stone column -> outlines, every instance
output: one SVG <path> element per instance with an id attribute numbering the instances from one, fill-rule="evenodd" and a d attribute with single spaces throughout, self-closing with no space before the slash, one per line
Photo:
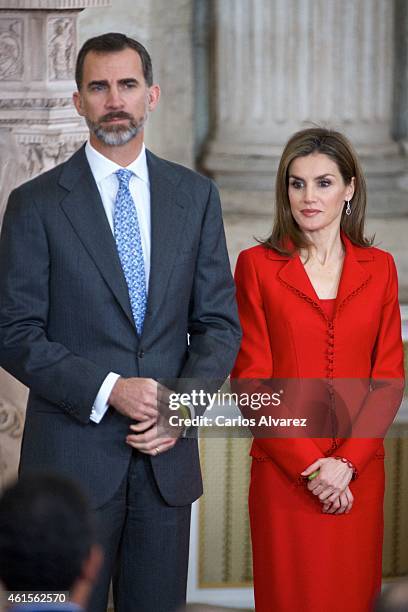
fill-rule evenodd
<path id="1" fill-rule="evenodd" d="M 43 171 L 64 160 L 82 143 L 87 132 L 72 103 L 72 93 L 75 88 L 73 79 L 77 47 L 77 18 L 81 10 L 88 6 L 106 6 L 110 0 L 0 0 L 0 80 L 1 84 L 0 107 L 0 126 L 10 128 L 18 143 L 27 167 L 28 177 Z"/>
<path id="2" fill-rule="evenodd" d="M 151 49 L 154 72 L 162 90 L 162 96 L 159 106 L 149 119 L 146 134 L 146 143 L 158 155 L 190 167 L 194 167 L 194 95 L 192 27 L 193 9 L 193 0 L 150 0 L 150 30 L 149 45 Z"/>
<path id="3" fill-rule="evenodd" d="M 77 16 L 86 7 L 108 6 L 111 0 L 0 0 L 0 223 L 6 200 L 11 189 L 21 182 L 62 162 L 75 151 L 86 138 L 87 131 L 82 119 L 78 117 L 72 102 L 72 93 L 76 87 L 73 79 L 77 47 Z M 16 474 L 27 393 L 26 388 L 0 369 L 0 487 Z"/>
<path id="4" fill-rule="evenodd" d="M 394 110 L 395 114 L 394 129 L 395 138 L 400 142 L 406 155 L 408 155 L 408 3 L 404 0 L 396 0 L 395 33 L 395 54 L 396 64 L 395 69 Z"/>
<path id="5" fill-rule="evenodd" d="M 222 187 L 234 189 L 271 189 L 278 158 L 287 139 L 294 131 L 310 126 L 311 122 L 336 128 L 346 133 L 361 154 L 368 177 L 371 194 L 371 209 L 385 214 L 406 212 L 407 193 L 398 192 L 396 184 L 406 171 L 406 163 L 399 153 L 399 147 L 391 137 L 392 125 L 394 2 L 388 0 L 258 0 L 214 0 L 214 17 L 216 60 L 216 103 L 214 136 L 209 145 L 205 163 Z"/>

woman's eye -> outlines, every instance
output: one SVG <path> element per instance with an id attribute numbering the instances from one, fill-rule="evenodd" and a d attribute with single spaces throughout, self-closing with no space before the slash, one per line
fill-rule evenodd
<path id="1" fill-rule="evenodd" d="M 319 181 L 319 186 L 322 187 L 329 187 L 331 185 L 331 181 L 326 179 Z"/>
<path id="2" fill-rule="evenodd" d="M 303 187 L 303 183 L 301 181 L 295 180 L 291 182 L 291 186 L 296 189 L 301 189 Z"/>

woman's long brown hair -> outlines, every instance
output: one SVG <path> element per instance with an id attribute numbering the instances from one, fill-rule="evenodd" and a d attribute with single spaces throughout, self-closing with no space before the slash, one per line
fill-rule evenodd
<path id="1" fill-rule="evenodd" d="M 353 197 L 350 203 L 352 214 L 346 215 L 344 206 L 341 221 L 341 228 L 351 241 L 358 246 L 367 247 L 372 245 L 374 239 L 365 237 L 364 233 L 366 202 L 366 188 L 365 179 L 356 152 L 346 137 L 337 131 L 317 127 L 303 130 L 294 134 L 285 146 L 278 168 L 275 189 L 276 199 L 275 203 L 276 209 L 272 234 L 262 244 L 283 254 L 290 254 L 295 250 L 310 247 L 309 243 L 292 216 L 288 194 L 289 168 L 294 159 L 318 153 L 325 155 L 335 162 L 346 185 L 350 184 L 353 176 L 355 180 L 355 188 Z M 288 249 L 288 244 L 293 245 L 293 249 Z"/>

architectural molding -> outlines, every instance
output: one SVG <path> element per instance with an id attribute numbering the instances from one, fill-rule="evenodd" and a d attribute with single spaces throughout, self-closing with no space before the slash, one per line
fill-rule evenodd
<path id="1" fill-rule="evenodd" d="M 78 9 L 82 9 L 90 7 L 107 7 L 111 5 L 111 0 L 0 0 L 0 9 L 25 10 L 59 10 L 63 9 L 67 10 Z"/>
<path id="2" fill-rule="evenodd" d="M 72 97 L 49 98 L 43 97 L 45 98 L 0 98 L 0 110 L 38 110 L 58 108 L 73 107 Z M 24 121 L 23 117 L 20 121 Z"/>

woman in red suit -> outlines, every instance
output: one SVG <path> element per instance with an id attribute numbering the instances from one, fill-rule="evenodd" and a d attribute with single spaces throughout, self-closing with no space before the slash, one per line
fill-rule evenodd
<path id="1" fill-rule="evenodd" d="M 298 132 L 289 141 L 282 155 L 276 180 L 276 214 L 272 234 L 264 243 L 240 253 L 236 269 L 237 296 L 244 337 L 232 376 L 241 379 L 320 379 L 329 387 L 339 381 L 349 381 L 351 390 L 345 400 L 353 428 L 348 437 L 340 433 L 342 416 L 336 413 L 336 393 L 331 396 L 336 425 L 328 437 L 301 438 L 255 437 L 251 451 L 252 461 L 249 503 L 253 551 L 256 612 L 369 612 L 381 585 L 384 476 L 382 435 L 390 424 L 402 398 L 403 380 L 403 354 L 396 270 L 392 255 L 377 248 L 364 235 L 366 193 L 364 180 L 357 157 L 349 142 L 338 132 L 315 128 Z"/>

